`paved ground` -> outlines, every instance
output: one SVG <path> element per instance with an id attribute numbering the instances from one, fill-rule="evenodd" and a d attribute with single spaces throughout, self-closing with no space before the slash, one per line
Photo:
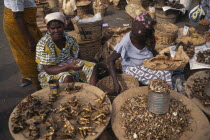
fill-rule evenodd
<path id="1" fill-rule="evenodd" d="M 19 102 L 25 97 L 30 94 L 34 92 L 35 90 L 32 85 L 22 88 L 17 85 L 19 85 L 20 75 L 17 66 L 15 62 L 8 44 L 4 34 L 3 31 L 3 26 L 2 24 L 3 20 L 2 15 L 3 17 L 3 1 L 1 0 L 0 3 L 0 56 L 0 140 L 12 140 L 12 138 L 9 132 L 8 127 L 8 119 L 11 112 L 18 103 Z M 116 26 L 123 26 L 123 24 L 130 24 L 129 16 L 126 14 L 121 10 L 114 11 L 113 7 L 109 7 L 107 16 L 105 16 L 104 21 L 104 23 L 109 23 L 109 25 Z M 182 27 L 184 23 L 188 23 L 188 21 L 186 18 L 182 18 L 178 24 L 177 25 Z M 197 0 L 194 0 L 193 6 L 194 4 L 195 6 Z"/>

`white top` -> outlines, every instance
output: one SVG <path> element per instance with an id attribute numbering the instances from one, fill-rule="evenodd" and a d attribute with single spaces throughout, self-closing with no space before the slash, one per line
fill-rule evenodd
<path id="1" fill-rule="evenodd" d="M 24 11 L 24 8 L 35 7 L 36 7 L 36 4 L 34 0 L 4 0 L 4 4 L 6 8 L 11 9 L 13 12 Z"/>
<path id="2" fill-rule="evenodd" d="M 142 50 L 137 49 L 132 43 L 130 39 L 130 32 L 128 32 L 114 48 L 114 49 L 117 53 L 121 54 L 121 58 L 122 58 L 121 64 L 123 69 L 128 66 L 141 66 L 143 62 L 145 59 L 149 59 L 153 57 L 153 55 L 151 51 L 145 46 Z"/>

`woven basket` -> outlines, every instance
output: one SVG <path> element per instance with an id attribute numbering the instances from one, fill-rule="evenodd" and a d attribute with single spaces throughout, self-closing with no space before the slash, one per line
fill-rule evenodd
<path id="1" fill-rule="evenodd" d="M 88 14 L 90 14 L 92 6 L 91 8 L 91 2 L 89 1 L 82 1 L 80 2 L 79 2 L 75 5 L 77 5 L 77 15 L 80 16 Z"/>
<path id="2" fill-rule="evenodd" d="M 87 61 L 95 62 L 95 57 L 99 52 L 100 54 L 101 48 L 102 50 L 101 43 L 101 38 L 100 40 L 88 42 L 86 41 L 82 41 L 78 42 L 79 46 L 79 58 Z"/>
<path id="3" fill-rule="evenodd" d="M 129 75 L 125 74 L 117 74 L 117 77 L 118 81 L 121 86 L 122 90 L 121 92 L 125 91 L 126 90 L 131 88 L 138 87 L 139 85 L 139 83 L 137 79 Z M 110 94 L 114 93 L 114 87 L 113 80 L 111 76 L 108 76 L 104 78 L 99 81 L 96 85 L 96 86 L 105 92 L 108 92 L 106 93 Z"/>
<path id="4" fill-rule="evenodd" d="M 177 26 L 174 24 L 168 22 L 166 23 L 160 23 L 156 25 L 155 30 L 155 35 L 158 39 L 156 43 L 161 44 L 170 44 L 175 42 L 177 35 L 178 30 L 178 26 Z"/>
<path id="5" fill-rule="evenodd" d="M 104 6 L 97 7 L 93 7 L 94 13 L 94 14 L 101 13 L 101 16 L 105 16 L 106 11 L 108 7 L 108 5 L 102 5 Z"/>
<path id="6" fill-rule="evenodd" d="M 177 18 L 177 15 L 176 14 L 172 14 L 166 15 L 164 11 L 160 10 L 156 10 L 155 15 L 157 22 L 160 23 L 166 22 L 175 23 Z"/>
<path id="7" fill-rule="evenodd" d="M 102 37 L 102 25 L 103 21 L 101 20 L 99 21 L 86 23 L 82 23 L 78 22 L 77 25 L 79 29 L 80 37 L 81 35 L 81 40 L 87 41 L 94 40 L 98 39 Z"/>

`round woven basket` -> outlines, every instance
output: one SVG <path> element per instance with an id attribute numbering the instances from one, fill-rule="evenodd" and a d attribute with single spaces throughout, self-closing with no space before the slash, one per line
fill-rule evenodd
<path id="1" fill-rule="evenodd" d="M 106 11 L 108 7 L 108 5 L 103 5 L 99 7 L 95 7 L 93 8 L 94 14 L 101 13 L 101 16 L 105 16 Z"/>
<path id="2" fill-rule="evenodd" d="M 122 90 L 121 92 L 125 91 L 126 90 L 131 88 L 138 87 L 139 85 L 138 80 L 135 78 L 129 75 L 125 74 L 117 74 L 117 79 L 118 81 L 121 86 Z M 109 94 L 115 93 L 114 92 L 114 87 L 113 80 L 111 76 L 108 76 L 104 78 L 99 81 L 96 85 L 96 86 L 105 92 Z"/>
<path id="3" fill-rule="evenodd" d="M 101 44 L 101 39 L 99 40 L 89 42 L 85 41 L 80 41 L 78 42 L 79 46 L 79 58 L 84 60 L 93 62 L 96 60 L 94 59 L 97 53 L 98 54 L 101 50 L 102 49 Z"/>
<path id="4" fill-rule="evenodd" d="M 80 16 L 88 14 L 90 14 L 92 6 L 91 8 L 91 1 L 80 1 L 82 2 L 77 2 L 76 6 L 77 4 L 77 15 Z"/>
<path id="5" fill-rule="evenodd" d="M 160 10 L 156 10 L 155 15 L 157 22 L 160 23 L 165 22 L 176 23 L 177 15 L 175 14 L 170 14 L 166 15 L 164 11 Z"/>
<path id="6" fill-rule="evenodd" d="M 86 23 L 83 23 L 77 22 L 77 25 L 79 29 L 80 37 L 81 35 L 81 40 L 87 41 L 87 40 L 91 41 L 89 40 L 94 40 L 98 39 L 102 37 L 102 27 L 103 21 L 101 20 L 98 21 Z"/>
<path id="7" fill-rule="evenodd" d="M 166 23 L 160 23 L 156 25 L 155 30 L 155 36 L 158 38 L 157 43 L 160 44 L 169 44 L 174 43 L 177 37 L 178 27 L 177 25 L 176 27 L 176 25 L 169 22 L 164 22 Z"/>

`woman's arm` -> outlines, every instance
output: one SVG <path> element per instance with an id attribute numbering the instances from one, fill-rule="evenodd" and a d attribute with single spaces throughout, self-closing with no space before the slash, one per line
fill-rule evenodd
<path id="1" fill-rule="evenodd" d="M 121 88 L 117 80 L 116 70 L 115 65 L 115 61 L 121 57 L 121 55 L 115 51 L 113 51 L 113 52 L 109 58 L 109 65 L 110 73 L 112 77 L 114 85 L 114 88 L 115 94 L 119 94 L 121 92 Z"/>
<path id="2" fill-rule="evenodd" d="M 54 65 L 43 65 L 44 70 L 48 73 L 46 74 L 52 75 L 56 75 L 62 72 L 65 72 L 71 69 L 75 71 L 81 70 L 83 67 L 83 65 L 79 66 L 77 66 L 78 62 L 73 62 L 71 63 L 70 63 L 66 65 L 62 66 Z"/>
<path id="3" fill-rule="evenodd" d="M 36 45 L 37 43 L 29 31 L 26 25 L 26 23 L 24 19 L 24 12 L 20 11 L 22 12 L 13 12 L 14 19 L 15 19 L 21 32 L 22 33 L 25 40 L 28 44 L 28 46 L 31 51 L 35 51 Z"/>

